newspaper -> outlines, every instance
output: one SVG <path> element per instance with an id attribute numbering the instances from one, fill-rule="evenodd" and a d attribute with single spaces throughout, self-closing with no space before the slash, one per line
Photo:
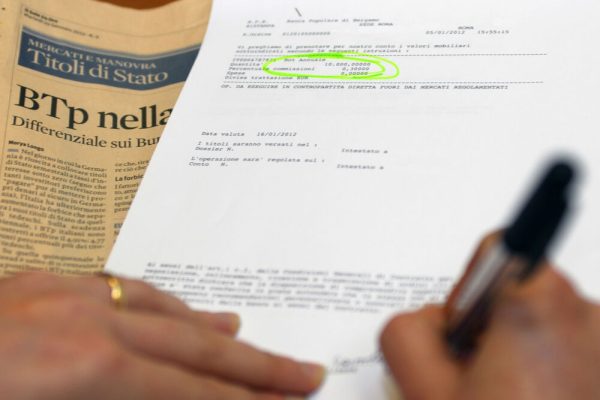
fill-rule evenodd
<path id="1" fill-rule="evenodd" d="M 0 0 L 0 276 L 24 270 L 41 270 L 64 274 L 91 273 L 102 269 L 154 149 L 199 49 L 207 24 L 210 8 L 210 0 L 183 0 L 150 10 L 134 10 L 88 0 Z"/>

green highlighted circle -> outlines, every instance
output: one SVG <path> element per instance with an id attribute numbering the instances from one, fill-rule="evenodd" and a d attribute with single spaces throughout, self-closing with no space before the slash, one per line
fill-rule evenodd
<path id="1" fill-rule="evenodd" d="M 396 78 L 399 74 L 399 68 L 394 62 L 384 58 L 368 54 L 351 51 L 342 51 L 340 52 L 306 53 L 302 54 L 290 54 L 270 59 L 265 62 L 262 66 L 262 70 L 266 73 L 274 76 L 283 77 L 295 77 L 344 80 L 379 80 Z M 377 70 L 365 72 L 330 75 L 316 74 L 310 73 L 273 70 L 271 66 L 275 63 L 290 59 L 300 59 L 329 60 L 355 62 L 373 65 L 377 67 Z"/>

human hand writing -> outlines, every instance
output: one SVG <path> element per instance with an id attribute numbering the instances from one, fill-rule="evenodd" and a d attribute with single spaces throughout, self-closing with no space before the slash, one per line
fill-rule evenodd
<path id="1" fill-rule="evenodd" d="M 429 306 L 416 312 L 400 315 L 391 320 L 382 332 L 381 345 L 385 358 L 406 400 L 459 400 L 479 399 L 494 400 L 572 399 L 583 400 L 600 398 L 600 307 L 583 299 L 563 276 L 548 265 L 523 284 L 508 288 L 496 305 L 486 330 L 480 338 L 475 352 L 468 359 L 458 360 L 451 353 L 445 340 L 446 326 L 446 315 L 442 306 Z"/>

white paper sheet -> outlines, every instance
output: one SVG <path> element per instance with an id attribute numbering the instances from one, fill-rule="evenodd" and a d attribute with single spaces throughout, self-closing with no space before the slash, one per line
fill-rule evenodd
<path id="1" fill-rule="evenodd" d="M 384 321 L 395 312 L 442 300 L 482 234 L 503 224 L 545 160 L 556 154 L 575 154 L 587 171 L 574 219 L 556 257 L 587 295 L 600 297 L 597 268 L 600 264 L 600 177 L 598 101 L 600 59 L 598 51 L 600 4 L 590 1 L 449 1 L 437 0 L 402 1 L 216 0 L 205 43 L 155 154 L 106 268 L 112 272 L 143 278 L 203 309 L 240 311 L 243 319 L 241 337 L 259 346 L 328 365 L 331 373 L 317 399 L 392 399 L 398 396 L 385 375 L 377 348 L 377 336 Z"/>

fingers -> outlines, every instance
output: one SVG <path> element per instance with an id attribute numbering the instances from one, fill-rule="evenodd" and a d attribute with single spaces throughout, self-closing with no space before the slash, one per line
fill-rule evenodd
<path id="1" fill-rule="evenodd" d="M 86 296 L 67 292 L 46 296 L 26 303 L 5 314 L 15 321 L 36 321 L 36 329 L 45 329 L 56 333 L 65 330 L 80 333 L 79 337 L 86 337 L 81 333 L 91 331 L 116 343 L 123 352 L 134 354 L 158 365 L 174 366 L 205 381 L 209 377 L 266 392 L 306 394 L 317 388 L 324 375 L 323 369 L 315 365 L 298 363 L 286 358 L 272 355 L 257 350 L 209 327 L 203 327 L 191 321 L 160 314 L 144 313 L 125 309 L 117 311 Z M 99 353 L 93 344 L 90 350 Z M 207 397 L 213 399 L 222 397 Z"/>
<path id="2" fill-rule="evenodd" d="M 453 398 L 452 394 L 457 388 L 461 368 L 458 362 L 452 358 L 445 341 L 445 317 L 442 307 L 430 306 L 419 311 L 397 316 L 388 323 L 381 336 L 381 346 L 387 362 L 406 399 L 428 399 Z"/>
<path id="3" fill-rule="evenodd" d="M 585 376 L 589 368 L 580 371 L 579 367 L 587 364 L 584 360 L 596 357 L 595 346 L 590 344 L 597 342 L 594 330 L 590 329 L 589 318 L 592 307 L 578 295 L 570 283 L 550 266 L 546 265 L 525 282 L 508 287 L 502 294 L 493 310 L 487 329 L 480 338 L 478 349 L 472 360 L 471 380 L 464 386 L 474 385 L 477 381 L 482 386 L 494 387 L 499 382 L 503 382 L 498 398 L 518 398 L 522 397 L 539 398 L 583 398 L 587 396 L 572 395 L 586 385 L 578 379 Z M 512 396 L 505 395 L 507 390 L 513 392 Z M 484 369 L 487 373 L 476 373 Z"/>
<path id="4" fill-rule="evenodd" d="M 35 335 L 38 343 L 30 354 L 20 354 L 19 362 L 26 356 L 29 374 L 18 373 L 13 376 L 19 379 L 33 376 L 38 379 L 27 383 L 42 391 L 28 397 L 50 399 L 82 399 L 97 400 L 116 399 L 139 400 L 169 399 L 184 400 L 188 399 L 201 400 L 283 400 L 283 396 L 272 392 L 249 388 L 241 384 L 199 374 L 176 365 L 168 363 L 161 363 L 146 355 L 137 354 L 104 333 L 104 324 L 92 319 L 86 324 L 76 320 L 77 330 L 70 329 L 65 332 L 50 331 L 55 337 Z M 32 393 L 26 390 L 18 394 Z M 97 303 L 91 307 L 100 307 Z"/>
<path id="5" fill-rule="evenodd" d="M 140 357 L 133 357 L 130 366 L 118 376 L 113 376 L 115 394 L 111 398 L 118 398 L 138 400 L 161 400 L 165 399 L 192 400 L 290 400 L 294 398 L 268 392 L 249 388 L 222 380 L 208 377 L 198 376 L 179 368 L 166 364 L 158 364 Z"/>
<path id="6" fill-rule="evenodd" d="M 113 307 L 110 297 L 110 289 L 104 278 L 99 276 L 71 277 L 63 277 L 46 273 L 24 273 L 9 279 L 0 280 L 0 294 L 3 306 L 8 306 L 35 296 L 72 293 L 85 296 L 105 305 Z M 238 315 L 231 313 L 214 313 L 193 311 L 179 299 L 162 292 L 143 282 L 124 278 L 119 278 L 127 299 L 126 307 L 130 310 L 149 312 L 161 314 L 188 320 L 202 326 L 210 327 L 228 335 L 235 335 L 239 329 L 240 321 Z M 3 285 L 8 290 L 1 290 Z"/>
<path id="7" fill-rule="evenodd" d="M 241 322 L 238 315 L 231 313 L 214 313 L 191 310 L 184 302 L 153 287 L 145 282 L 119 277 L 123 290 L 127 297 L 127 302 L 126 307 L 131 310 L 152 312 L 164 315 L 176 317 L 200 324 L 202 326 L 209 326 L 218 330 L 223 333 L 234 335 L 238 330 Z M 85 277 L 83 278 L 77 278 L 85 282 L 73 282 L 74 286 L 89 288 L 90 292 L 99 300 L 106 303 L 110 303 L 110 291 L 108 286 L 102 277 Z"/>
<path id="8" fill-rule="evenodd" d="M 143 353 L 160 360 L 181 365 L 200 373 L 217 376 L 225 380 L 236 381 L 251 387 L 290 393 L 306 394 L 316 389 L 323 379 L 324 371 L 322 367 L 313 364 L 299 363 L 287 358 L 268 354 L 231 338 L 206 329 L 199 329 L 195 326 L 184 321 L 169 319 L 156 315 L 128 313 L 118 313 L 115 325 L 117 335 L 128 347 L 139 353 Z"/>
<path id="9" fill-rule="evenodd" d="M 516 284 L 506 289 L 499 300 L 492 316 L 491 323 L 496 326 L 500 325 L 514 329 L 521 329 L 538 325 L 563 325 L 582 316 L 588 309 L 588 303 L 578 295 L 571 283 L 561 274 L 549 265 L 544 265 L 533 277 L 521 284 Z"/>

